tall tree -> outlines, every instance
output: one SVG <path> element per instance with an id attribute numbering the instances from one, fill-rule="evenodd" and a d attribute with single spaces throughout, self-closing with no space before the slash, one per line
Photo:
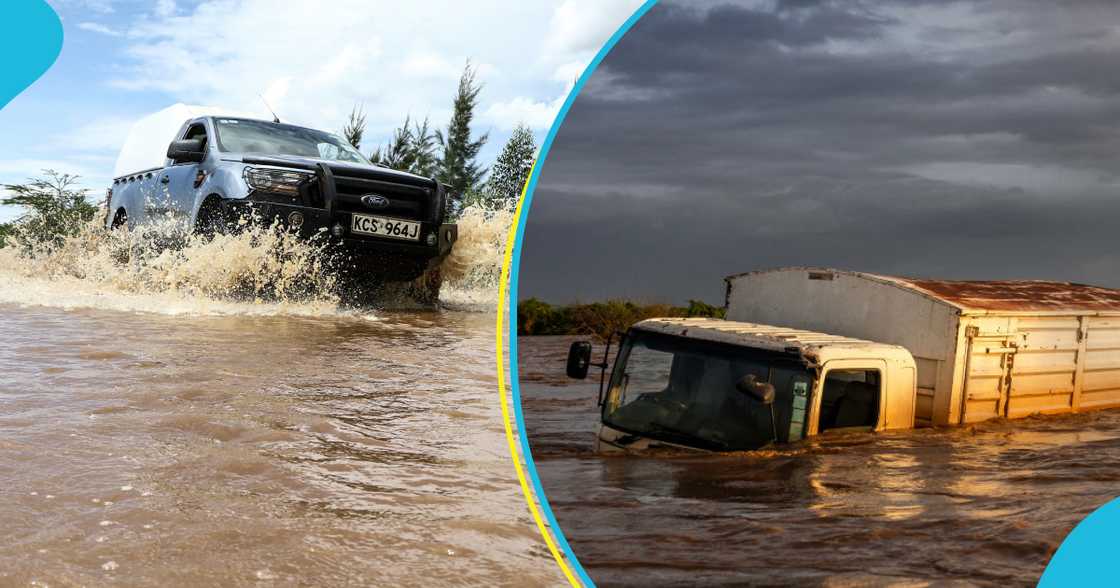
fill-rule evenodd
<path id="1" fill-rule="evenodd" d="M 468 60 L 461 77 L 453 106 L 453 113 L 446 132 L 437 131 L 436 137 L 441 147 L 441 156 L 438 179 L 444 183 L 450 185 L 453 194 L 464 194 L 478 189 L 487 170 L 477 162 L 478 154 L 488 138 L 488 134 L 484 134 L 476 139 L 472 139 L 470 127 L 481 86 L 477 83 L 474 70 Z"/>
<path id="2" fill-rule="evenodd" d="M 415 161 L 414 148 L 414 141 L 410 117 L 406 117 L 403 125 L 394 131 L 388 143 L 383 147 L 379 147 L 369 156 L 372 162 L 393 169 L 404 171 L 411 171 Z"/>
<path id="3" fill-rule="evenodd" d="M 415 124 L 411 135 L 412 141 L 411 153 L 412 157 L 412 167 L 407 171 L 426 177 L 434 177 L 439 170 L 438 140 L 437 131 L 430 128 L 429 121 L 426 117 L 422 123 Z"/>
<path id="4" fill-rule="evenodd" d="M 10 195 L 0 200 L 0 204 L 19 206 L 27 211 L 12 224 L 11 234 L 27 244 L 37 243 L 60 244 L 65 237 L 76 234 L 84 223 L 92 219 L 97 213 L 97 207 L 86 200 L 87 190 L 76 188 L 79 176 L 59 173 L 46 168 L 43 172 L 45 177 L 33 178 L 26 184 L 8 184 L 2 186 Z"/>
<path id="5" fill-rule="evenodd" d="M 341 132 L 343 136 L 355 149 L 359 149 L 364 133 L 366 126 L 366 116 L 362 107 L 355 105 L 352 109 L 347 122 L 343 127 Z"/>
<path id="6" fill-rule="evenodd" d="M 492 168 L 486 187 L 486 196 L 492 206 L 511 209 L 515 207 L 536 157 L 537 147 L 531 131 L 523 124 L 519 124 L 514 130 L 510 138 L 504 146 Z"/>

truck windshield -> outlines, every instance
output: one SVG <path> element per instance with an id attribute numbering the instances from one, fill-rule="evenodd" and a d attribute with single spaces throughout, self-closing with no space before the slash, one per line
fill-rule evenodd
<path id="1" fill-rule="evenodd" d="M 343 139 L 332 134 L 312 129 L 290 125 L 245 119 L 222 118 L 216 121 L 218 148 L 225 152 L 299 156 L 364 164 L 371 164 L 368 160 Z"/>
<path id="2" fill-rule="evenodd" d="M 800 362 L 786 355 L 737 346 L 635 330 L 629 334 L 616 362 L 603 412 L 603 420 L 606 425 L 629 433 L 683 445 L 716 450 L 746 450 L 759 448 L 775 440 L 783 442 L 801 439 L 812 375 Z M 759 380 L 775 385 L 774 418 L 777 424 L 776 436 L 771 419 L 770 407 L 756 401 L 736 388 L 736 381 L 752 373 Z"/>

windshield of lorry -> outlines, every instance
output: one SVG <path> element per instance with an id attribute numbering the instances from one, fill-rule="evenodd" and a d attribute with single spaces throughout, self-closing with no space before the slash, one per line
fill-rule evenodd
<path id="1" fill-rule="evenodd" d="M 368 165 L 369 161 L 352 146 L 343 139 L 332 134 L 297 126 L 244 119 L 216 119 L 218 145 L 220 150 L 226 152 L 298 156 L 364 164 Z"/>
<path id="2" fill-rule="evenodd" d="M 800 440 L 811 376 L 804 366 L 786 357 L 748 348 L 633 330 L 628 337 L 616 363 L 603 412 L 603 423 L 623 431 L 678 444 L 716 450 L 743 450 L 759 448 L 776 439 L 770 408 L 737 389 L 736 381 L 749 374 L 775 386 L 774 415 L 777 430 L 776 441 Z"/>

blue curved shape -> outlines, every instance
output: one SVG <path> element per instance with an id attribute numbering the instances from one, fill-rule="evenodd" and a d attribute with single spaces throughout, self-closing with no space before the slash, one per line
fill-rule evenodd
<path id="1" fill-rule="evenodd" d="M 9 0 L 0 4 L 0 55 L 4 55 L 4 65 L 0 70 L 0 108 L 4 107 L 16 96 L 27 88 L 49 69 L 61 51 L 63 39 L 63 29 L 59 17 L 44 0 Z"/>
<path id="2" fill-rule="evenodd" d="M 1041 588 L 1053 588 L 1069 586 L 1100 586 L 1115 585 L 1117 578 L 1114 557 L 1116 557 L 1116 538 L 1120 528 L 1120 497 L 1100 507 L 1079 523 L 1063 541 L 1047 566 L 1037 585 Z"/>
<path id="3" fill-rule="evenodd" d="M 517 298 L 521 248 L 524 231 L 535 188 L 551 145 L 573 102 L 603 59 L 633 25 L 656 4 L 658 0 L 647 0 L 610 38 L 599 51 L 579 78 L 560 109 L 542 145 L 535 170 L 527 185 L 515 236 L 510 274 L 510 296 L 509 345 L 511 393 L 521 449 L 534 490 L 546 519 L 559 545 L 584 584 L 593 587 L 594 583 L 576 557 L 552 511 L 536 470 L 525 429 L 519 385 L 517 359 Z"/>

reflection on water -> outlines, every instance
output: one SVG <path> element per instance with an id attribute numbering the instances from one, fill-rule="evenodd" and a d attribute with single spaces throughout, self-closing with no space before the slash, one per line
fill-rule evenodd
<path id="1" fill-rule="evenodd" d="M 574 384 L 562 374 L 569 337 L 520 338 L 519 367 L 527 433 L 548 500 L 581 563 L 600 585 L 696 584 L 705 582 L 786 585 L 793 583 L 836 585 L 920 585 L 938 584 L 1033 585 L 1066 533 L 1091 511 L 1120 493 L 1120 411 L 990 422 L 965 428 L 927 429 L 879 434 L 832 434 L 776 450 L 725 454 L 665 453 L 637 457 L 594 454 L 591 450 L 597 424 L 597 378 Z"/>
<path id="2" fill-rule="evenodd" d="M 184 316 L 0 303 L 0 471 L 1 585 L 241 585 L 425 585 L 455 583 L 547 585 L 562 581 L 528 515 L 507 454 L 493 374 L 492 312 L 388 312 L 310 316 L 202 315 Z"/>

